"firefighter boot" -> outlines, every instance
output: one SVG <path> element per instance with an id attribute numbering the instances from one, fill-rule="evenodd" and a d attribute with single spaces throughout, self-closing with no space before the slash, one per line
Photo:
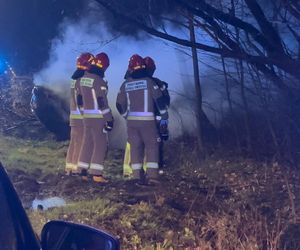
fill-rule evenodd
<path id="1" fill-rule="evenodd" d="M 88 171 L 86 169 L 82 169 L 80 173 L 81 179 L 84 181 L 88 181 L 89 180 L 88 175 Z"/>
<path id="2" fill-rule="evenodd" d="M 92 179 L 93 179 L 94 182 L 99 183 L 105 184 L 109 182 L 108 181 L 105 177 L 104 179 L 104 176 L 100 175 L 93 175 Z"/>
<path id="3" fill-rule="evenodd" d="M 135 181 L 136 185 L 143 186 L 147 185 L 146 176 L 143 170 L 144 169 L 140 169 L 136 170 L 133 170 L 133 180 Z"/>
<path id="4" fill-rule="evenodd" d="M 78 176 L 80 173 L 78 169 L 77 164 L 73 164 L 73 167 L 71 171 L 71 175 L 74 176 Z"/>

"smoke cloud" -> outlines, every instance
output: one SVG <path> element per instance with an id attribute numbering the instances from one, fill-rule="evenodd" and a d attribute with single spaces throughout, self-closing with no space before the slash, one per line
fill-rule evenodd
<path id="1" fill-rule="evenodd" d="M 126 139 L 126 133 L 125 122 L 117 113 L 115 109 L 115 101 L 118 90 L 124 80 L 123 78 L 127 68 L 129 57 L 133 54 L 137 53 L 143 56 L 149 56 L 153 57 L 157 65 L 157 75 L 166 81 L 172 84 L 174 83 L 178 84 L 178 72 L 176 72 L 176 55 L 173 49 L 163 45 L 162 43 L 154 40 L 148 41 L 138 41 L 133 38 L 123 37 L 116 35 L 111 35 L 103 24 L 93 16 L 88 18 L 83 18 L 77 22 L 66 20 L 60 25 L 60 33 L 52 42 L 50 54 L 50 59 L 42 70 L 34 75 L 34 83 L 37 85 L 42 85 L 51 89 L 63 97 L 68 101 L 69 96 L 66 95 L 69 91 L 70 78 L 76 66 L 76 58 L 83 52 L 90 52 L 94 54 L 105 52 L 110 56 L 110 66 L 106 73 L 106 80 L 108 80 L 109 92 L 108 96 L 110 105 L 113 111 L 115 119 L 115 128 L 110 138 L 111 146 L 124 146 Z"/>
<path id="2" fill-rule="evenodd" d="M 123 78 L 128 65 L 128 60 L 132 54 L 139 54 L 144 57 L 151 56 L 155 60 L 157 68 L 155 76 L 169 83 L 169 87 L 171 95 L 171 99 L 176 99 L 177 93 L 186 88 L 188 92 L 194 93 L 193 85 L 189 84 L 183 85 L 183 82 L 190 82 L 192 73 L 191 60 L 189 57 L 177 51 L 172 47 L 157 39 L 137 40 L 131 37 L 123 36 L 109 33 L 103 23 L 97 18 L 92 16 L 82 18 L 76 22 L 67 19 L 60 25 L 59 34 L 52 42 L 49 60 L 41 71 L 34 75 L 34 83 L 38 85 L 43 85 L 49 87 L 68 101 L 70 100 L 65 93 L 69 93 L 70 78 L 76 67 L 76 58 L 83 52 L 90 52 L 94 54 L 104 52 L 108 54 L 110 58 L 110 66 L 106 72 L 106 80 L 108 80 L 109 92 L 108 96 L 110 105 L 113 111 L 115 119 L 115 128 L 110 137 L 110 145 L 113 147 L 124 147 L 126 140 L 126 128 L 124 120 L 117 113 L 115 109 L 115 100 L 120 86 L 124 80 Z M 174 138 L 182 133 L 182 122 L 185 124 L 194 124 L 194 114 L 190 107 L 175 110 L 176 108 L 170 110 L 170 126 L 171 134 Z M 194 131 L 194 126 L 189 126 L 190 131 Z"/>

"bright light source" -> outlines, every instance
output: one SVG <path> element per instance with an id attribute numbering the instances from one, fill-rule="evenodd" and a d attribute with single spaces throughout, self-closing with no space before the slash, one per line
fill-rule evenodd
<path id="1" fill-rule="evenodd" d="M 7 68 L 7 66 L 4 60 L 0 59 L 0 75 L 5 73 L 5 72 Z"/>

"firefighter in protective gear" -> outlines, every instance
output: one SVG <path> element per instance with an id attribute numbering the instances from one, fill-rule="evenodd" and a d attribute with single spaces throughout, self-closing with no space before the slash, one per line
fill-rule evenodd
<path id="1" fill-rule="evenodd" d="M 163 175 L 163 166 L 165 165 L 164 160 L 164 145 L 163 141 L 167 141 L 169 137 L 168 124 L 168 120 L 163 120 L 159 113 L 157 109 L 155 109 L 155 114 L 158 132 L 162 141 L 159 144 L 159 173 Z M 167 105 L 169 108 L 170 102 L 170 96 L 168 90 L 168 84 L 160 79 L 153 77 L 153 75 L 156 69 L 155 61 L 150 57 L 148 56 L 143 59 L 146 68 L 147 76 L 151 78 L 154 81 L 161 91 Z M 130 145 L 127 141 L 126 145 L 123 166 L 123 173 L 124 177 L 131 177 L 132 174 L 132 170 L 130 166 Z M 124 77 L 127 80 L 130 76 L 130 72 L 128 69 Z"/>
<path id="2" fill-rule="evenodd" d="M 85 72 L 89 67 L 89 65 L 94 57 L 91 53 L 83 53 L 77 58 L 76 69 L 72 76 L 71 85 L 70 111 L 70 125 L 71 129 L 70 136 L 70 142 L 69 147 L 67 152 L 66 163 L 65 171 L 67 175 L 74 174 L 78 173 L 77 169 L 77 165 L 83 137 L 83 126 L 82 101 L 82 97 L 80 94 L 80 80 L 83 76 Z"/>
<path id="3" fill-rule="evenodd" d="M 155 113 L 157 124 L 158 131 L 161 139 L 161 141 L 159 144 L 159 173 L 163 174 L 164 158 L 164 141 L 168 140 L 169 136 L 168 125 L 168 120 L 162 119 L 162 117 L 159 113 L 157 109 L 156 108 Z M 168 108 L 170 104 L 170 96 L 168 90 L 168 84 L 165 82 L 155 77 L 153 77 L 153 75 L 156 69 L 156 66 L 154 60 L 150 57 L 148 56 L 144 58 L 144 65 L 145 63 L 147 73 L 149 78 L 151 78 L 159 88 L 161 90 L 164 100 L 166 104 Z"/>
<path id="4" fill-rule="evenodd" d="M 83 111 L 84 133 L 78 166 L 83 176 L 91 175 L 93 180 L 96 182 L 100 182 L 104 183 L 108 181 L 103 177 L 104 161 L 106 154 L 108 141 L 107 136 L 107 132 L 111 131 L 113 127 L 113 117 L 110 109 L 108 105 L 107 95 L 108 89 L 107 83 L 104 79 L 104 74 L 109 65 L 109 57 L 104 53 L 100 53 L 93 59 L 89 70 L 85 72 L 84 76 L 80 79 L 80 87 L 83 99 Z"/>
<path id="5" fill-rule="evenodd" d="M 146 167 L 146 175 L 150 182 L 158 178 L 158 164 L 159 156 L 158 147 L 160 139 L 157 131 L 154 111 L 157 107 L 158 112 L 164 119 L 168 119 L 167 107 L 162 94 L 157 85 L 147 75 L 146 68 L 142 57 L 138 55 L 133 55 L 130 59 L 128 69 L 130 73 L 130 77 L 122 84 L 118 94 L 116 106 L 118 111 L 127 121 L 128 142 L 129 142 L 131 149 L 130 157 L 131 159 L 131 167 L 133 171 L 133 175 L 134 179 L 144 180 L 143 166 L 144 154 L 146 159 L 145 165 Z"/>

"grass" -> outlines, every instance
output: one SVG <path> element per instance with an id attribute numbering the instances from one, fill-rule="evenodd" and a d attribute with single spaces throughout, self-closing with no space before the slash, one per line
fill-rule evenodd
<path id="1" fill-rule="evenodd" d="M 38 232 L 41 232 L 42 227 L 47 221 L 56 219 L 72 221 L 76 223 L 88 224 L 92 226 L 99 226 L 103 218 L 110 219 L 108 218 L 113 218 L 120 208 L 118 204 L 112 204 L 109 200 L 105 199 L 94 199 L 96 200 L 88 201 L 72 202 L 64 207 L 57 208 L 53 208 L 45 211 L 38 211 L 29 210 L 29 216 L 34 229 Z"/>
<path id="2" fill-rule="evenodd" d="M 0 136 L 0 159 L 3 164 L 9 169 L 19 169 L 28 172 L 32 172 L 36 170 L 41 170 L 45 173 L 49 173 L 55 171 L 59 171 L 64 169 L 65 162 L 65 158 L 67 147 L 67 143 L 59 143 L 52 141 L 32 141 L 17 139 L 12 137 L 8 137 Z"/>
<path id="3" fill-rule="evenodd" d="M 67 206 L 43 211 L 37 211 L 27 210 L 35 231 L 39 232 L 47 221 L 57 219 L 87 224 L 107 231 L 119 237 L 122 244 L 122 249 L 155 250 L 189 249 L 204 250 L 215 249 L 219 250 L 240 249 L 248 250 L 265 249 L 271 250 L 284 249 L 300 249 L 296 236 L 288 238 L 284 235 L 298 235 L 300 203 L 298 194 L 300 177 L 299 173 L 275 162 L 271 164 L 233 157 L 226 157 L 212 156 L 203 161 L 199 161 L 196 152 L 177 141 L 175 145 L 170 142 L 166 154 L 170 156 L 166 178 L 161 188 L 152 190 L 152 198 L 147 200 L 142 199 L 132 203 L 128 201 L 141 191 L 137 187 L 130 191 L 126 191 L 123 186 L 117 186 L 122 180 L 122 170 L 121 165 L 122 151 L 109 151 L 106 174 L 112 178 L 113 184 L 107 188 L 93 187 L 86 185 L 76 184 L 76 181 L 64 184 L 69 188 L 75 183 L 68 197 L 64 197 L 67 201 Z M 0 157 L 9 170 L 21 169 L 30 174 L 40 169 L 43 174 L 56 174 L 63 171 L 65 156 L 67 147 L 65 143 L 17 140 L 13 137 L 0 137 Z M 58 183 L 56 189 L 64 187 Z"/>
<path id="4" fill-rule="evenodd" d="M 113 232 L 115 236 L 119 237 L 123 244 L 124 249 L 143 249 L 149 246 L 154 246 L 158 242 L 164 242 L 164 233 L 173 229 L 163 221 L 164 214 L 171 213 L 165 210 L 157 211 L 154 207 L 147 203 L 143 202 L 130 206 L 123 203 L 118 203 L 112 202 L 104 198 L 105 199 L 96 199 L 92 201 L 82 201 L 68 204 L 67 206 L 59 208 L 55 208 L 45 211 L 29 211 L 29 215 L 32 225 L 36 232 L 40 232 L 44 224 L 48 221 L 56 219 L 71 221 L 77 223 L 87 224 L 99 228 L 108 232 Z M 173 211 L 172 214 L 173 219 L 179 215 Z"/>

